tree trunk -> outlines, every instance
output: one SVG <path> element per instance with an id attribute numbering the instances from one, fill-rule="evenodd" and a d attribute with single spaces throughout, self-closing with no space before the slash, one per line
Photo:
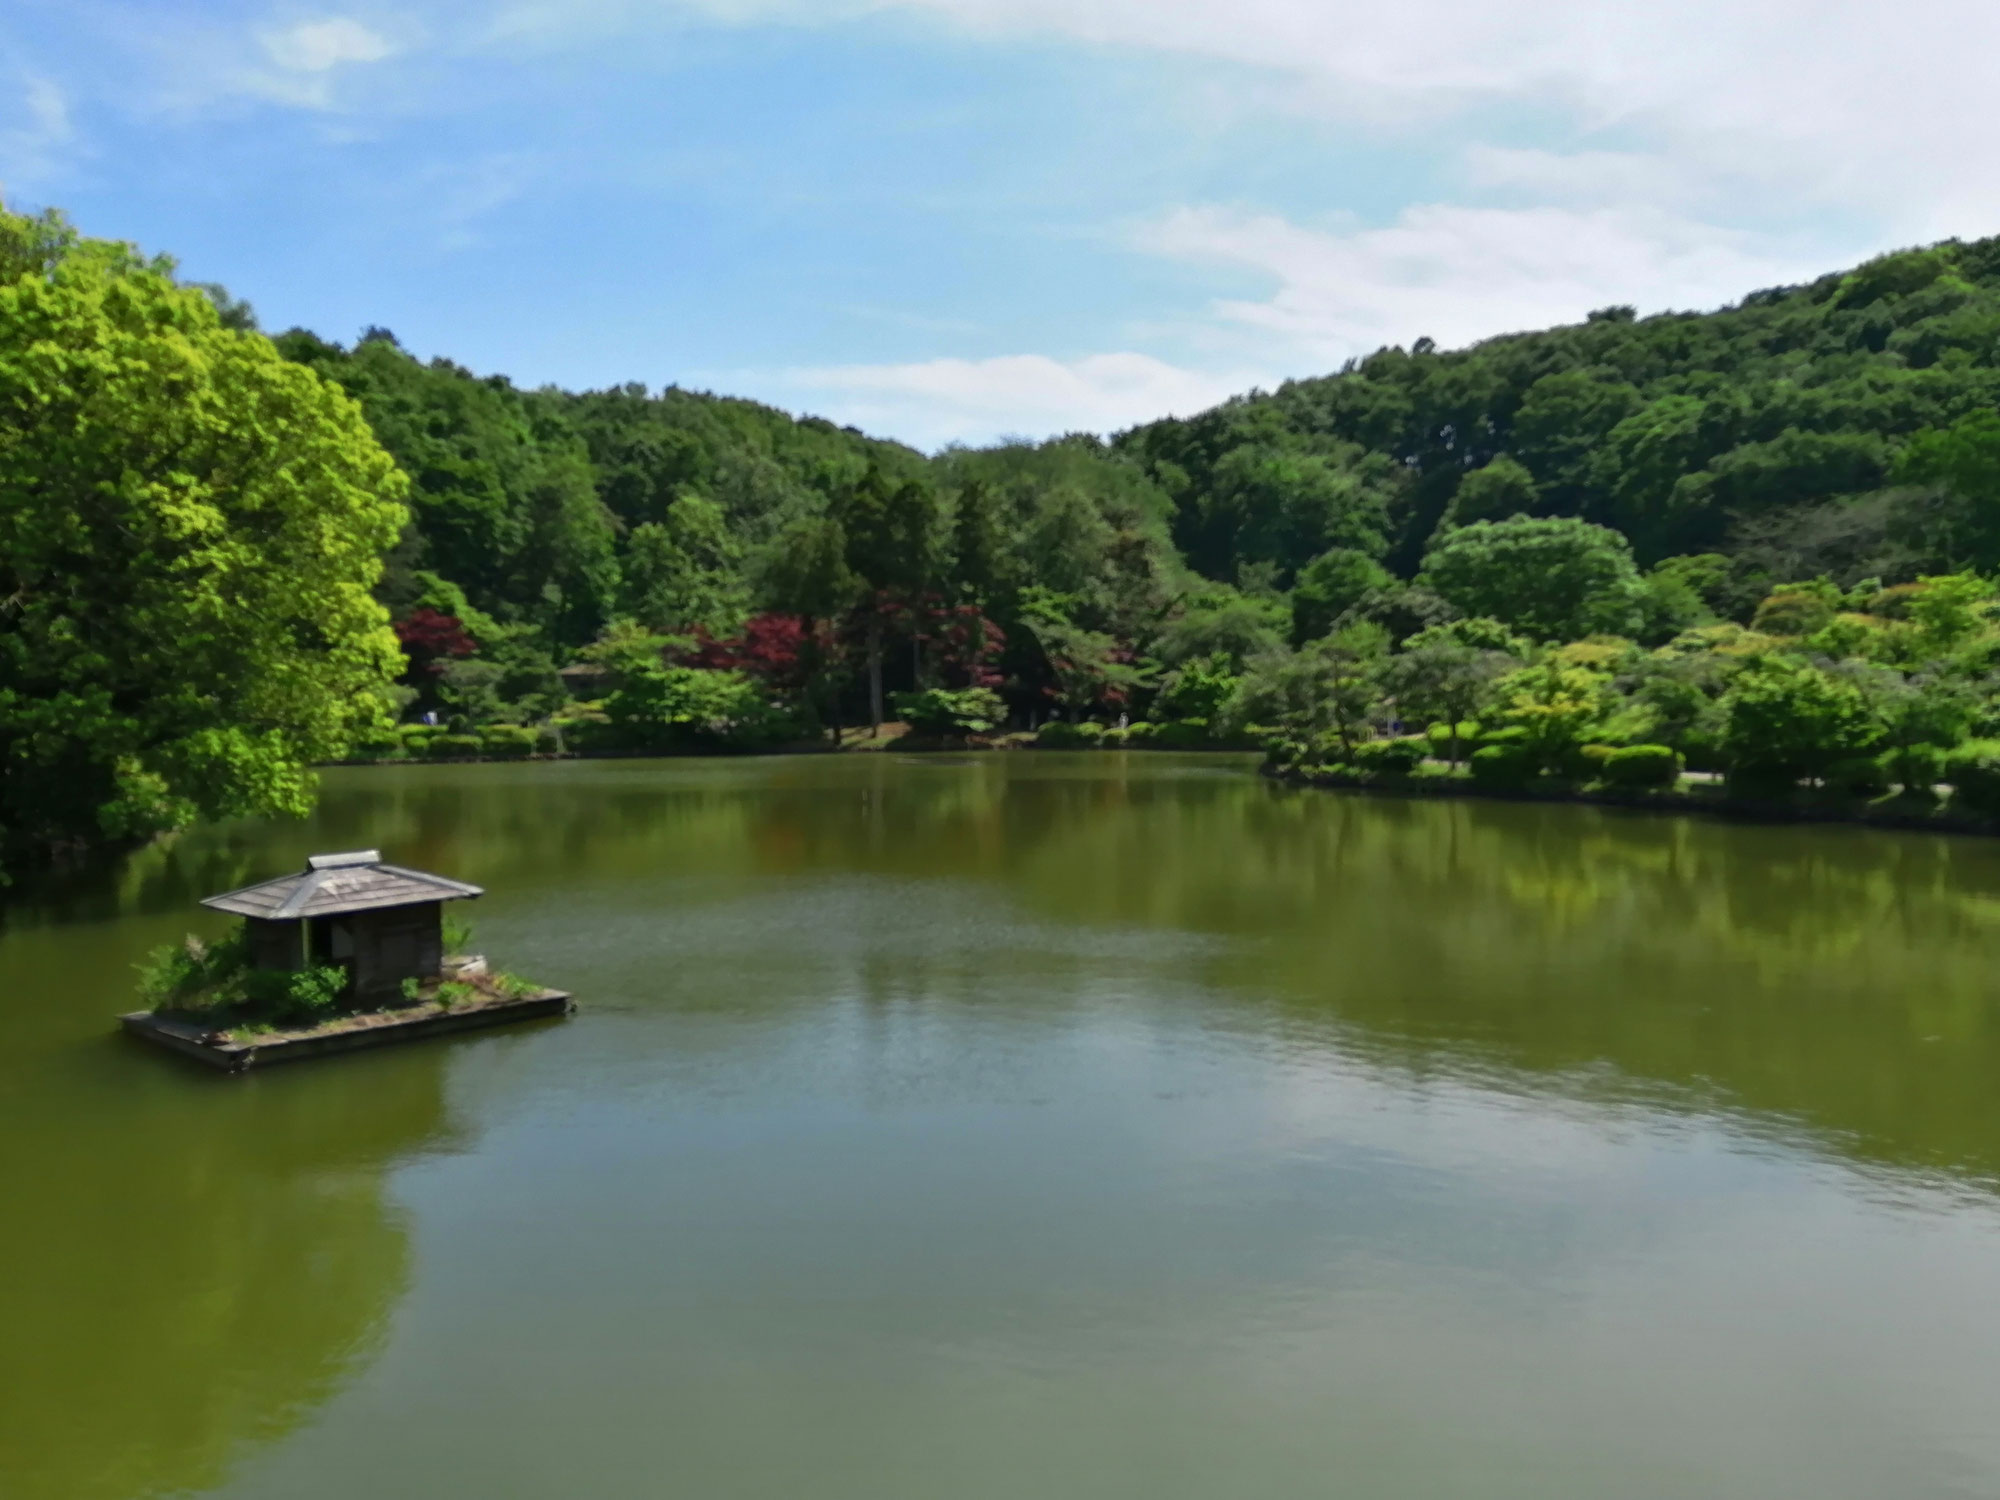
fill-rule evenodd
<path id="1" fill-rule="evenodd" d="M 874 734 L 879 736 L 884 716 L 883 699 L 882 668 L 883 645 L 881 624 L 878 619 L 870 622 L 868 641 L 869 690 L 871 721 Z"/>

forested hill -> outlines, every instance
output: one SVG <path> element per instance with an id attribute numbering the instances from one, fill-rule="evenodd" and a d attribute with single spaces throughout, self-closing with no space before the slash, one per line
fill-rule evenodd
<path id="1" fill-rule="evenodd" d="M 1906 576 L 1921 568 L 2000 564 L 2000 524 L 1960 515 L 1897 482 L 1939 479 L 1954 455 L 1930 452 L 1928 465 L 1897 463 L 1911 435 L 1994 409 L 2000 390 L 2000 238 L 1900 252 L 1802 286 L 1759 291 L 1722 311 L 1635 318 L 1629 308 L 1605 308 L 1581 324 L 1496 338 L 1462 351 L 1386 349 L 1328 376 L 1237 399 L 1193 419 L 1154 422 L 1116 440 L 1174 497 L 1174 536 L 1193 567 L 1212 577 L 1235 580 L 1246 566 L 1270 565 L 1281 583 L 1328 545 L 1375 550 L 1407 577 L 1440 524 L 1514 515 L 1580 516 L 1626 533 L 1642 562 L 1713 550 L 1743 555 L 1749 569 L 1768 578 Z"/>
<path id="2" fill-rule="evenodd" d="M 654 397 L 638 385 L 585 394 L 518 388 L 504 377 L 479 377 L 447 360 L 422 363 L 406 353 L 388 330 L 374 329 L 350 351 L 299 329 L 277 336 L 280 352 L 332 379 L 359 400 L 378 438 L 411 479 L 415 524 L 391 561 L 381 590 L 392 609 L 404 614 L 445 579 L 481 614 L 544 627 L 553 645 L 585 645 L 614 616 L 645 616 L 667 630 L 729 614 L 746 553 L 769 543 L 788 521 L 823 508 L 827 494 L 873 470 L 901 482 L 923 479 L 929 464 L 917 451 L 814 418 L 798 419 L 756 403 L 668 389 Z"/>
<path id="3" fill-rule="evenodd" d="M 61 216 L 0 213 L 0 865 L 213 817 L 304 809 L 315 761 L 347 754 L 777 746 L 893 715 L 946 734 L 1061 720 L 1193 735 L 1254 724 L 1310 746 L 1333 732 L 1345 751 L 1396 723 L 1493 711 L 1561 763 L 1546 728 L 1740 770 L 1790 733 L 1785 772 L 1814 774 L 1850 752 L 1980 744 L 2000 776 L 2000 240 L 1932 245 L 1701 315 L 1601 310 L 1583 323 L 1441 353 L 1426 342 L 1106 440 L 1086 435 L 929 455 L 820 420 L 681 389 L 537 390 L 408 353 L 383 329 L 344 347 L 299 329 L 266 339 L 245 304 L 123 244 L 81 238 Z"/>

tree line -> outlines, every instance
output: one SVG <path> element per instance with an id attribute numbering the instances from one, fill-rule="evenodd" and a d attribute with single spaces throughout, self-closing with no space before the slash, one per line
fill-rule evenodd
<path id="1" fill-rule="evenodd" d="M 926 454 L 818 419 L 681 389 L 531 390 L 409 353 L 382 328 L 346 347 L 299 329 L 264 337 L 248 304 L 47 215 L 0 215 L 0 804 L 8 863 L 227 814 L 296 811 L 310 798 L 312 763 L 347 754 L 777 746 L 893 717 L 941 734 L 1041 725 L 1174 725 L 1184 741 L 1268 729 L 1337 757 L 1434 717 L 1450 728 L 1532 689 L 1520 673 L 1597 673 L 1592 745 L 1662 743 L 1690 761 L 1723 764 L 1727 720 L 1770 673 L 1860 696 L 1885 745 L 1898 694 L 1961 704 L 1926 744 L 2000 731 L 1986 677 L 1984 579 L 2000 564 L 2000 241 L 1935 245 L 1700 315 L 1602 310 L 1580 324 L 1440 352 L 1424 340 L 1200 414 L 1126 432 Z M 1950 596 L 1964 628 L 1925 623 Z"/>

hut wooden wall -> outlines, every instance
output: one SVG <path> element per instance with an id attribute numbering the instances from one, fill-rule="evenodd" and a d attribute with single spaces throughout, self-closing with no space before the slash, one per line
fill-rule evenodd
<path id="1" fill-rule="evenodd" d="M 441 903 L 426 903 L 350 917 L 354 942 L 353 977 L 358 998 L 385 998 L 398 992 L 405 978 L 432 978 L 441 971 L 443 958 Z"/>

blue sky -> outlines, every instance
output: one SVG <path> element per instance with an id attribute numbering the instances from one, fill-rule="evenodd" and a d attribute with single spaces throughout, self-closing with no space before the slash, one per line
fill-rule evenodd
<path id="1" fill-rule="evenodd" d="M 535 384 L 681 383 L 816 412 L 922 445 L 1125 425 L 1426 335 L 1449 345 L 1626 301 L 1647 309 L 1712 305 L 1907 242 L 2000 231 L 2000 166 L 1985 70 L 2000 28 L 1991 8 L 1918 0 L 1893 9 L 1833 0 L 1688 0 L 1650 5 L 1407 0 L 1393 8 L 1307 0 L 428 0 L 310 6 L 231 0 L 163 7 L 90 0 L 12 0 L 0 20 L 0 190 L 14 206 L 60 205 L 91 233 L 134 240 L 253 301 L 268 329 L 301 324 L 344 342 L 379 323 L 413 349 Z"/>

